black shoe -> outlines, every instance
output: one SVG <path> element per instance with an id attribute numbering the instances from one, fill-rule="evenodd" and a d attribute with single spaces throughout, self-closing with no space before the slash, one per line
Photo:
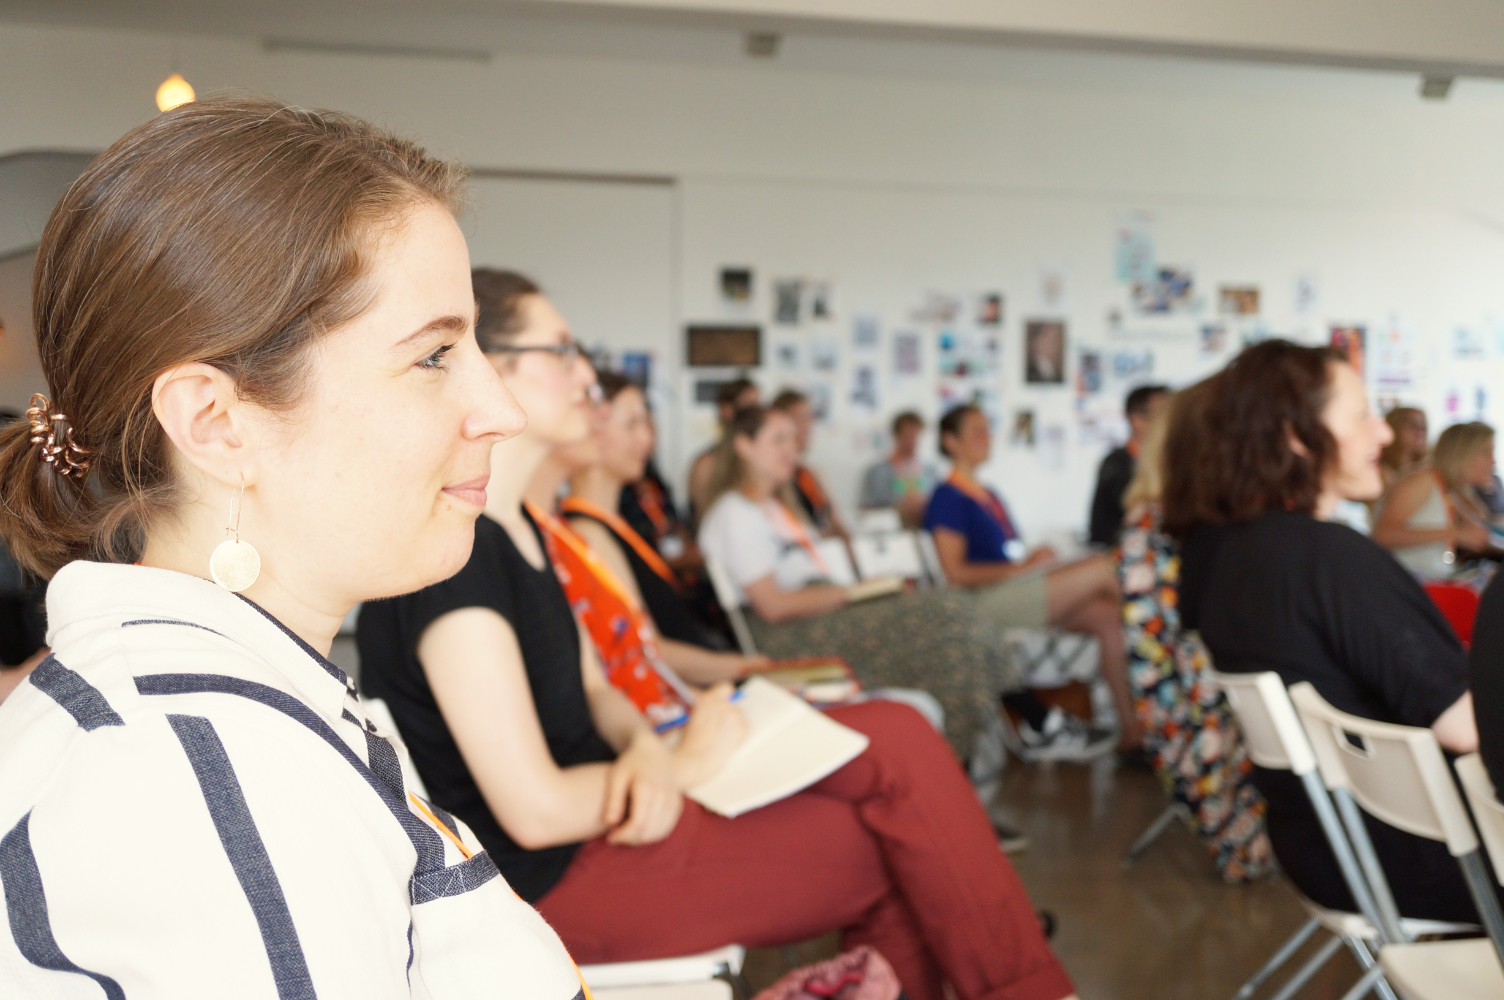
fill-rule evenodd
<path id="1" fill-rule="evenodd" d="M 1029 843 L 1028 837 L 1019 831 L 1008 826 L 994 821 L 993 828 L 998 841 L 999 848 L 1008 854 L 1015 854 L 1027 850 Z"/>

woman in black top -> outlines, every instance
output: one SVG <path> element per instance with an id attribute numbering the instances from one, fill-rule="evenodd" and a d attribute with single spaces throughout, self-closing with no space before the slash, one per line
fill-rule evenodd
<path id="1" fill-rule="evenodd" d="M 1361 717 L 1432 729 L 1444 749 L 1465 754 L 1478 746 L 1463 651 L 1454 633 L 1420 586 L 1383 548 L 1348 527 L 1327 520 L 1342 500 L 1371 500 L 1382 492 L 1377 455 L 1393 434 L 1370 409 L 1361 378 L 1339 353 L 1276 340 L 1251 347 L 1215 376 L 1199 420 L 1172 425 L 1166 447 L 1164 529 L 1182 542 L 1181 605 L 1185 626 L 1199 630 L 1219 670 L 1231 672 L 1277 671 L 1287 685 L 1307 680 L 1335 707 Z M 1290 773 L 1259 770 L 1255 780 L 1268 800 L 1268 830 L 1281 865 L 1302 892 L 1322 906 L 1355 909 L 1301 785 Z M 1476 914 L 1457 865 L 1441 844 L 1411 835 L 1368 817 L 1369 829 L 1403 916 L 1475 921 Z"/>
<path id="2" fill-rule="evenodd" d="M 481 338 L 528 417 L 528 429 L 493 454 L 493 472 L 470 563 L 455 578 L 410 596 L 367 605 L 360 622 L 364 685 L 387 702 L 437 805 L 462 813 L 491 812 L 476 832 L 508 878 L 587 963 L 691 954 L 734 942 L 770 946 L 842 929 L 851 943 L 872 943 L 890 959 L 913 1000 L 942 1000 L 948 981 L 960 999 L 1060 1000 L 1074 991 L 1040 932 L 1034 911 L 963 774 L 940 736 L 909 707 L 877 702 L 834 709 L 832 717 L 870 737 L 863 754 L 806 790 L 730 820 L 711 813 L 680 795 L 715 773 L 744 736 L 746 723 L 724 684 L 698 697 L 682 738 L 672 751 L 607 679 L 553 576 L 543 540 L 522 501 L 527 482 L 553 451 L 587 437 L 594 375 L 575 348 L 566 325 L 546 299 L 514 276 L 477 272 Z"/>
<path id="3" fill-rule="evenodd" d="M 1480 754 L 1496 789 L 1504 788 L 1504 581 L 1504 573 L 1496 574 L 1483 594 L 1476 616 L 1469 656 L 1469 686 L 1473 694 Z"/>

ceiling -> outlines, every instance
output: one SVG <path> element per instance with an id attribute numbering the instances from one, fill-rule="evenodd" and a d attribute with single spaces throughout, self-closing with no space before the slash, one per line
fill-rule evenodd
<path id="1" fill-rule="evenodd" d="M 928 44 L 945 48 L 1069 50 L 1504 78 L 1504 4 L 1492 0 L 1266 0 L 1252 4 L 1213 0 L 678 0 L 234 0 L 0 0 L 0 21 L 279 40 L 326 45 L 438 50 L 429 54 L 481 59 L 502 51 L 577 51 L 584 54 L 663 58 L 740 57 L 743 31 L 775 31 L 793 38 L 833 41 L 845 39 Z"/>

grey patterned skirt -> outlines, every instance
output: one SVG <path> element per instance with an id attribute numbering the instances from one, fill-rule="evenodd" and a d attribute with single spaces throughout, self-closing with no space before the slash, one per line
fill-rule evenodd
<path id="1" fill-rule="evenodd" d="M 1003 638 L 1003 628 L 981 612 L 977 592 L 954 588 L 907 593 L 854 604 L 810 618 L 768 624 L 747 608 L 748 623 L 760 653 L 774 657 L 834 654 L 846 658 L 864 687 L 906 687 L 926 690 L 939 701 L 945 712 L 946 735 L 961 761 L 968 757 L 989 713 L 997 713 L 999 695 L 1023 687 Z"/>

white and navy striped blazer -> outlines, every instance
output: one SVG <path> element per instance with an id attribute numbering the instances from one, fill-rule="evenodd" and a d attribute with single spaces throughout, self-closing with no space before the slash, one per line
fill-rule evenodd
<path id="1" fill-rule="evenodd" d="M 47 593 L 51 655 L 0 708 L 0 874 L 10 933 L 0 930 L 0 997 L 384 1000 L 390 998 L 571 1000 L 582 992 L 578 974 L 554 931 L 514 895 L 467 827 L 413 793 L 412 767 L 398 738 L 369 722 L 345 674 L 248 601 L 189 575 L 144 567 L 76 562 L 59 571 Z"/>

